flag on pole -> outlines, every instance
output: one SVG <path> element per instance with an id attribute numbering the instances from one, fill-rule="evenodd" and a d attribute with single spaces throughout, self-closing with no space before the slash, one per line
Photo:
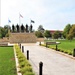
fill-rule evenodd
<path id="1" fill-rule="evenodd" d="M 8 23 L 11 23 L 11 20 L 8 19 Z"/>
<path id="2" fill-rule="evenodd" d="M 23 19 L 23 17 L 20 13 L 20 17 L 22 17 Z"/>
<path id="3" fill-rule="evenodd" d="M 35 21 L 31 20 L 31 23 L 35 23 Z"/>

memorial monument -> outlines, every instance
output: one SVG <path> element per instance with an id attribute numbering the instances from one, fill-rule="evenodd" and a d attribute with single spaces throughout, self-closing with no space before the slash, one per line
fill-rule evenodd
<path id="1" fill-rule="evenodd" d="M 34 33 L 33 30 L 33 28 L 32 23 L 29 27 L 26 23 L 26 25 L 21 24 L 23 25 L 17 25 L 19 24 L 15 25 L 12 25 L 12 29 L 10 33 L 9 40 L 10 43 L 36 43 L 37 39 L 37 38 Z"/>

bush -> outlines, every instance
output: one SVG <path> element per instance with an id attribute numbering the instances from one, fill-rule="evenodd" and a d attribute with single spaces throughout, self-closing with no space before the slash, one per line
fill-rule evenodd
<path id="1" fill-rule="evenodd" d="M 61 49 L 58 49 L 59 52 Z"/>
<path id="2" fill-rule="evenodd" d="M 68 50 L 68 54 L 71 55 L 72 55 L 72 51 L 70 50 Z"/>
<path id="3" fill-rule="evenodd" d="M 30 72 L 26 72 L 26 73 L 22 75 L 36 75 L 34 73 Z"/>
<path id="4" fill-rule="evenodd" d="M 70 52 L 67 54 L 72 55 L 72 53 Z"/>
<path id="5" fill-rule="evenodd" d="M 60 52 L 64 52 L 65 51 L 61 49 Z"/>
<path id="6" fill-rule="evenodd" d="M 23 60 L 25 61 L 20 62 L 20 67 L 23 68 L 21 67 L 31 66 L 29 62 L 27 60 Z"/>
<path id="7" fill-rule="evenodd" d="M 64 53 L 68 53 L 68 51 L 66 50 L 64 50 Z"/>
<path id="8" fill-rule="evenodd" d="M 72 55 L 73 53 L 73 51 L 71 50 L 65 50 L 61 48 L 58 48 L 57 52 L 58 51 L 63 52 L 67 54 Z M 48 45 L 48 49 L 49 48 L 56 50 L 56 47 L 51 45 Z M 46 46 L 46 44 L 41 44 L 41 46 Z"/>
<path id="9" fill-rule="evenodd" d="M 21 69 L 23 67 L 24 67 L 26 63 L 23 61 L 24 62 L 20 62 L 20 64 L 19 64 Z"/>
<path id="10" fill-rule="evenodd" d="M 28 66 L 30 67 L 27 66 L 23 68 L 22 67 L 21 71 L 23 74 L 27 72 L 32 72 L 32 67 Z"/>
<path id="11" fill-rule="evenodd" d="M 25 57 L 17 59 L 20 61 L 18 62 L 22 62 L 27 59 L 23 58 Z"/>
<path id="12" fill-rule="evenodd" d="M 31 65 L 24 55 L 23 56 L 23 52 L 22 54 L 21 51 L 18 45 L 15 45 L 16 53 L 16 54 L 18 58 L 20 68 L 20 72 L 24 75 L 35 75 L 33 72 Z"/>

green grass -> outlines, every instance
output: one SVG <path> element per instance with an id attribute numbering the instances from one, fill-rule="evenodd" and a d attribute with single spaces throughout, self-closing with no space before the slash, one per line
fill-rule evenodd
<path id="1" fill-rule="evenodd" d="M 14 52 L 13 47 L 0 47 L 0 75 L 17 75 L 16 70 L 15 60 L 14 56 Z"/>
<path id="2" fill-rule="evenodd" d="M 73 50 L 75 47 L 75 40 L 69 41 L 71 40 L 57 40 L 55 41 L 62 43 L 58 45 L 58 49 L 62 52 L 64 52 L 72 55 L 73 51 Z M 48 47 L 54 48 L 57 46 L 55 45 L 51 45 Z M 52 40 L 47 40 L 50 41 Z"/>

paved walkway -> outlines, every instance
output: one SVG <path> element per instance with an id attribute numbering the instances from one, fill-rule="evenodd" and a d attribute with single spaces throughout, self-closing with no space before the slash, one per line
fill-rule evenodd
<path id="1" fill-rule="evenodd" d="M 47 48 L 35 45 L 26 45 L 24 46 L 25 54 L 26 56 L 26 51 L 29 50 L 30 54 L 30 63 L 31 63 L 33 68 L 36 73 L 36 75 L 40 75 L 38 74 L 39 72 L 39 62 L 42 61 L 43 63 L 43 75 L 75 75 L 75 60 L 68 57 L 64 56 L 53 50 L 51 50 Z"/>

